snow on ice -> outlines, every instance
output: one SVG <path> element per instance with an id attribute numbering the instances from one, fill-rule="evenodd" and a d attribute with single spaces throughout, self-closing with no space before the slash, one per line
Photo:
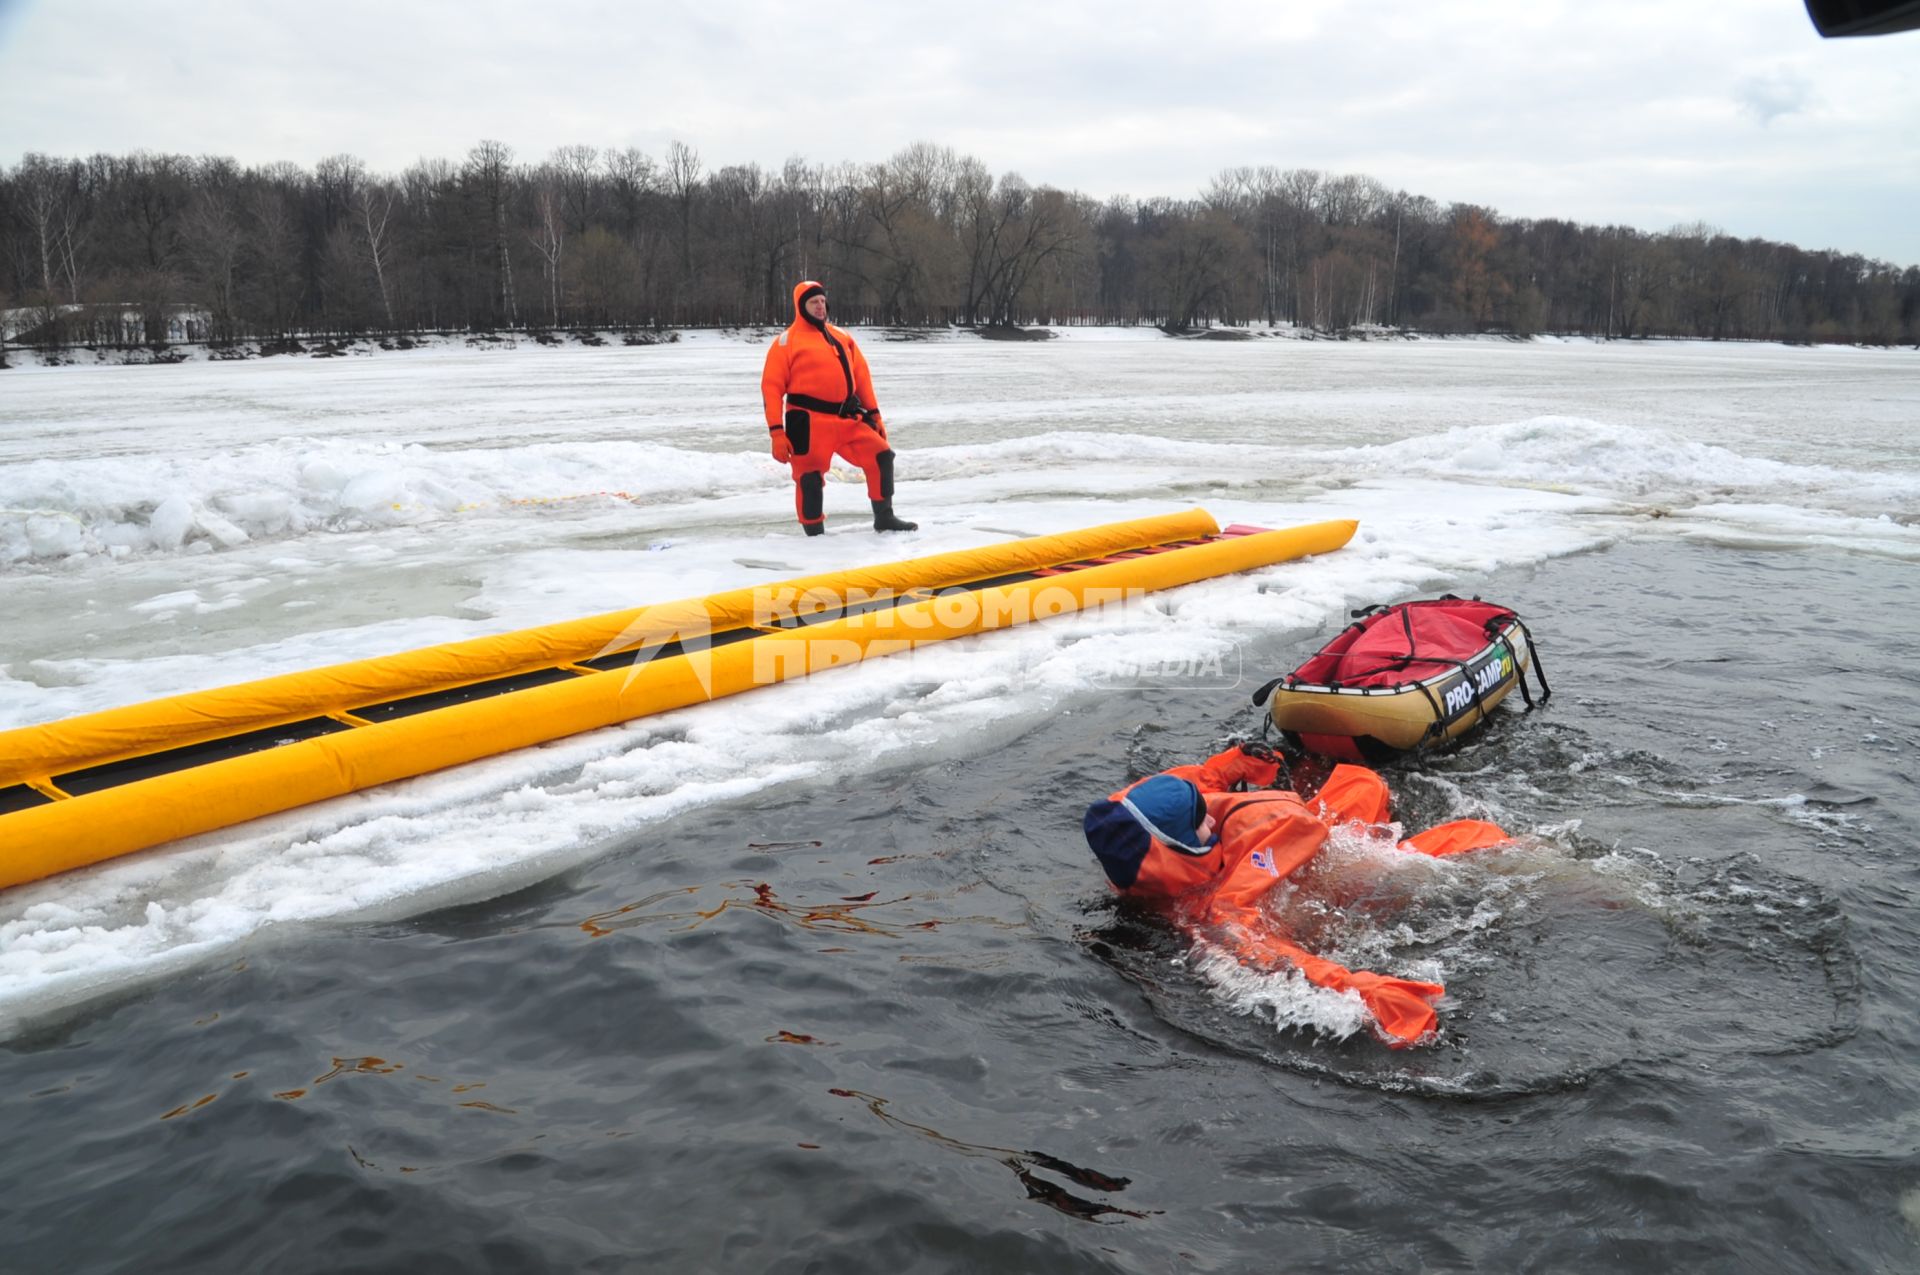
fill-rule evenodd
<path id="1" fill-rule="evenodd" d="M 1343 553 L 1187 587 L 1153 602 L 968 639 L 756 691 L 750 708 L 725 700 L 390 785 L 9 891 L 0 898 L 0 1033 L 9 1020 L 203 960 L 271 927 L 395 914 L 502 892 L 600 854 L 677 814 L 790 785 L 964 757 L 1108 690 L 1111 671 L 1194 652 L 1218 669 L 1252 637 L 1324 633 L 1351 605 L 1470 585 L 1479 575 L 1642 535 L 1833 545 L 1920 559 L 1920 464 L 1906 431 L 1920 415 L 1920 364 L 1911 352 L 1594 342 L 1182 342 L 1143 332 L 1066 331 L 1056 342 L 863 339 L 900 456 L 898 505 L 923 531 L 876 538 L 854 472 L 831 475 L 826 539 L 797 535 L 786 469 L 767 457 L 757 389 L 762 347 L 744 335 L 694 334 L 674 345 L 469 350 L 455 346 L 350 359 L 8 370 L 0 383 L 0 729 L 220 684 L 766 581 L 1204 505 L 1220 520 L 1273 526 L 1357 516 L 1362 531 Z"/>

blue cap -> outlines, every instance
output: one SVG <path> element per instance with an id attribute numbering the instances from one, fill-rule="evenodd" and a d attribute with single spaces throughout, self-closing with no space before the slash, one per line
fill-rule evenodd
<path id="1" fill-rule="evenodd" d="M 1082 824 L 1089 845 L 1111 881 L 1124 891 L 1136 883 L 1142 865 L 1155 840 L 1182 854 L 1200 855 L 1217 842 L 1217 836 L 1201 844 L 1197 830 L 1207 811 L 1199 790 L 1191 783 L 1165 774 L 1151 777 L 1123 793 L 1119 799 L 1095 801 L 1087 810 Z"/>
<path id="2" fill-rule="evenodd" d="M 1172 849 L 1190 854 L 1203 854 L 1211 842 L 1201 840 L 1198 829 L 1206 814 L 1205 802 L 1196 786 L 1188 781 L 1163 774 L 1146 779 L 1123 794 L 1119 802 L 1151 836 Z"/>

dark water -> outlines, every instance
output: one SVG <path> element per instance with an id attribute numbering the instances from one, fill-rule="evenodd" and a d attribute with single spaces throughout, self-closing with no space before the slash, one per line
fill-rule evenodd
<path id="1" fill-rule="evenodd" d="M 1286 1028 L 1189 967 L 1184 941 L 1109 899 L 1079 837 L 1080 810 L 1136 769 L 1185 758 L 1255 721 L 1236 698 L 1165 690 L 1089 703 L 977 758 L 681 821 L 601 862 L 511 897 L 398 923 L 313 931 L 71 1015 L 3 1048 L 0 1268 L 9 1271 L 1510 1270 L 1909 1271 L 1920 1267 L 1920 943 L 1914 936 L 1920 704 L 1909 676 L 1920 604 L 1908 565 L 1868 557 L 1641 544 L 1472 585 L 1532 619 L 1556 693 L 1550 706 L 1392 776 L 1408 824 L 1482 813 L 1532 835 L 1521 848 L 1400 883 L 1390 906 L 1315 917 L 1318 944 L 1441 969 L 1451 992 L 1439 1043 L 1414 1052 Z M 1252 662 L 1291 665 L 1311 636 L 1294 634 Z"/>

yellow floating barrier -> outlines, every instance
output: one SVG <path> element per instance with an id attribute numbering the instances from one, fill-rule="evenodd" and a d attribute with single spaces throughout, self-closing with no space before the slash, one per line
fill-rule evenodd
<path id="1" fill-rule="evenodd" d="M 917 646 L 1113 603 L 1135 595 L 1341 548 L 1358 526 L 1345 519 L 1274 531 L 1233 528 L 1224 534 L 1202 509 L 1191 512 L 782 582 L 221 688 L 0 733 L 0 888 L 373 786 Z"/>

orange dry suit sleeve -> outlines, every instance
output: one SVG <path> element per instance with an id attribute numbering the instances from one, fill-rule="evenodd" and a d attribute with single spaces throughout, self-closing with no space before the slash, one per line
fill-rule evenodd
<path id="1" fill-rule="evenodd" d="M 869 367 L 857 342 L 849 336 L 845 338 L 854 385 L 854 393 L 862 407 L 871 411 L 878 411 L 877 399 L 872 384 Z"/>
<path id="2" fill-rule="evenodd" d="M 1362 766 L 1343 763 L 1336 766 L 1311 803 L 1318 814 L 1330 827 L 1353 821 L 1371 825 L 1385 824 L 1390 818 L 1390 791 L 1380 775 Z M 1400 848 L 1434 857 L 1442 857 L 1502 844 L 1512 839 L 1500 826 L 1481 820 L 1455 820 L 1429 829 L 1400 841 Z"/>
<path id="3" fill-rule="evenodd" d="M 1265 787 L 1273 782 L 1278 772 L 1277 764 L 1251 756 L 1235 746 L 1213 755 L 1201 763 L 1174 767 L 1162 773 L 1191 782 L 1204 794 L 1227 793 L 1235 783 L 1243 781 L 1253 788 Z"/>
<path id="4" fill-rule="evenodd" d="M 1435 1030 L 1438 1018 L 1430 1002 L 1445 993 L 1441 985 L 1352 970 L 1311 953 L 1271 931 L 1271 922 L 1259 907 L 1260 898 L 1287 876 L 1307 864 L 1325 844 L 1327 828 L 1298 801 L 1280 793 L 1253 798 L 1210 797 L 1210 809 L 1219 802 L 1224 816 L 1222 851 L 1235 861 L 1211 892 L 1205 907 L 1205 919 L 1219 927 L 1229 948 L 1242 962 L 1262 968 L 1294 967 L 1314 985 L 1358 994 L 1375 1019 L 1387 1043 L 1397 1049 L 1414 1043 Z M 1235 812 L 1231 806 L 1257 800 L 1260 808 Z"/>
<path id="5" fill-rule="evenodd" d="M 1511 841 L 1511 837 L 1497 825 L 1480 820 L 1456 820 L 1436 826 L 1402 841 L 1400 848 L 1435 857 L 1442 857 L 1490 847 Z"/>
<path id="6" fill-rule="evenodd" d="M 1387 822 L 1390 816 L 1390 790 L 1381 775 L 1363 766 L 1342 763 L 1335 766 L 1309 804 L 1330 828 L 1351 822 L 1373 825 Z"/>
<path id="7" fill-rule="evenodd" d="M 789 383 L 791 352 L 791 346 L 787 340 L 777 339 L 770 344 L 763 369 L 762 391 L 768 429 L 784 426 L 784 398 Z"/>

